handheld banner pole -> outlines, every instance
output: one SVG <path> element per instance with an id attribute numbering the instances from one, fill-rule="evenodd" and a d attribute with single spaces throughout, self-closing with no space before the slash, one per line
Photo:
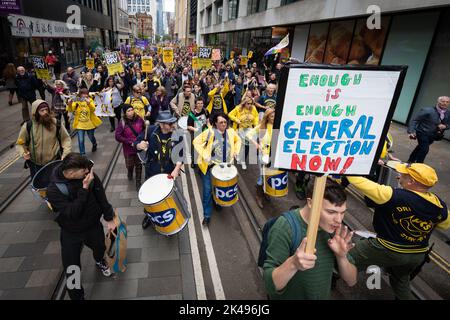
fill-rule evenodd
<path id="1" fill-rule="evenodd" d="M 314 254 L 315 246 L 319 224 L 320 219 L 320 215 L 323 199 L 325 187 L 327 179 L 327 175 L 323 175 L 320 177 L 316 177 L 314 183 L 314 184 L 311 213 L 308 225 L 307 234 L 307 241 L 306 248 L 305 252 L 309 254 Z"/>

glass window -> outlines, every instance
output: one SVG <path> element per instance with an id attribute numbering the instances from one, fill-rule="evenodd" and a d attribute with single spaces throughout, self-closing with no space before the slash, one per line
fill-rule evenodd
<path id="1" fill-rule="evenodd" d="M 42 40 L 41 38 L 30 38 L 30 44 L 31 54 L 36 55 L 42 55 L 44 51 L 43 47 Z"/>
<path id="2" fill-rule="evenodd" d="M 329 24 L 327 21 L 326 23 L 312 24 L 311 27 L 309 36 L 305 58 L 305 62 L 316 63 L 321 63 L 323 62 L 327 39 L 328 35 Z"/>
<path id="3" fill-rule="evenodd" d="M 280 4 L 281 6 L 285 5 L 299 1 L 300 0 L 281 0 L 281 4 Z"/>
<path id="4" fill-rule="evenodd" d="M 331 23 L 327 42 L 325 54 L 324 63 L 329 64 L 346 64 L 350 49 L 355 21 L 353 19 L 349 21 L 343 21 L 335 22 Z"/>
<path id="5" fill-rule="evenodd" d="M 216 23 L 218 24 L 222 22 L 223 6 L 223 2 L 221 1 L 217 3 L 217 18 Z"/>
<path id="6" fill-rule="evenodd" d="M 249 15 L 263 11 L 265 11 L 267 8 L 267 0 L 249 0 L 248 3 L 248 13 Z"/>
<path id="7" fill-rule="evenodd" d="M 208 9 L 207 7 L 207 25 L 205 26 L 211 26 L 212 14 L 212 9 L 211 5 Z"/>
<path id="8" fill-rule="evenodd" d="M 229 4 L 228 19 L 231 20 L 235 19 L 238 17 L 239 1 L 240 0 L 229 0 Z"/>

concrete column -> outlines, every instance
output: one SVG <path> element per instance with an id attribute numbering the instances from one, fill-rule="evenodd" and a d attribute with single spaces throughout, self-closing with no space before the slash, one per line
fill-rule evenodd
<path id="1" fill-rule="evenodd" d="M 248 0 L 242 0 L 238 2 L 240 3 L 239 4 L 238 17 L 243 17 L 247 16 Z"/>
<path id="2" fill-rule="evenodd" d="M 222 18 L 222 22 L 224 22 L 228 21 L 229 9 L 229 0 L 223 0 L 223 9 Z"/>

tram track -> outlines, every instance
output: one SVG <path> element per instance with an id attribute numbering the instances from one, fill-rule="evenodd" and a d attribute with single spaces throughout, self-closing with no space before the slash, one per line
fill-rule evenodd
<path id="1" fill-rule="evenodd" d="M 101 180 L 104 188 L 106 190 L 111 178 L 112 174 L 114 170 L 121 152 L 121 144 L 117 143 L 113 156 L 105 173 Z M 64 300 L 66 293 L 66 279 L 64 270 L 61 267 L 58 278 L 57 284 L 51 296 L 51 300 Z"/>
<path id="2" fill-rule="evenodd" d="M 0 206 L 0 214 L 7 209 L 20 193 L 24 191 L 31 183 L 31 179 L 28 175 L 8 196 L 3 202 Z M 4 164 L 2 166 L 0 169 L 0 174 L 17 161 L 22 157 L 18 155 L 13 158 L 9 160 Z M 77 133 L 77 130 L 73 130 L 70 135 L 71 139 L 75 137 Z"/>

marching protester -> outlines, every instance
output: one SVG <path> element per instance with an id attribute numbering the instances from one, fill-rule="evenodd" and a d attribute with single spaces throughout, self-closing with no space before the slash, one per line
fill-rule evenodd
<path id="1" fill-rule="evenodd" d="M 55 84 L 54 86 L 44 80 L 44 84 L 47 90 L 52 96 L 51 111 L 55 113 L 57 120 L 61 121 L 62 116 L 64 119 L 64 124 L 66 129 L 69 134 L 70 132 L 70 123 L 68 113 L 66 109 L 66 101 L 70 93 L 67 86 L 65 82 L 61 80 L 55 80 Z"/>
<path id="2" fill-rule="evenodd" d="M 74 93 L 78 91 L 78 87 L 79 77 L 75 71 L 72 67 L 68 67 L 67 70 L 67 71 L 63 76 L 62 80 L 67 84 L 71 93 Z"/>
<path id="3" fill-rule="evenodd" d="M 254 102 L 257 106 L 260 117 L 262 117 L 264 113 L 268 108 L 272 108 L 275 109 L 276 105 L 276 101 L 277 97 L 276 92 L 276 85 L 272 84 L 269 84 L 266 89 L 264 94 L 260 96 L 258 100 Z"/>
<path id="4" fill-rule="evenodd" d="M 275 117 L 275 109 L 267 109 L 259 125 L 247 133 L 247 137 L 249 141 L 253 143 L 255 147 L 258 152 L 258 161 L 260 172 L 256 185 L 256 202 L 258 206 L 262 209 L 264 208 L 263 200 L 264 196 L 263 185 L 263 166 L 268 164 L 264 162 L 270 159 L 270 147 L 272 136 L 273 128 L 273 124 Z"/>
<path id="5" fill-rule="evenodd" d="M 46 101 L 37 99 L 32 105 L 32 120 L 25 122 L 21 128 L 16 144 L 16 149 L 20 156 L 24 158 L 26 162 L 26 166 L 30 169 L 30 175 L 32 179 L 38 171 L 49 162 L 64 158 L 71 150 L 71 140 L 69 135 L 65 128 L 61 126 L 50 110 L 50 107 Z"/>
<path id="6" fill-rule="evenodd" d="M 104 257 L 106 248 L 103 226 L 99 219 L 103 216 L 109 231 L 113 231 L 116 227 L 114 220 L 114 210 L 108 201 L 100 178 L 95 174 L 93 165 L 89 159 L 79 153 L 69 153 L 59 165 L 54 169 L 47 192 L 48 199 L 54 209 L 58 214 L 56 220 L 61 229 L 60 238 L 62 263 L 67 279 L 74 273 L 73 267 L 81 268 L 81 252 L 84 245 L 92 250 L 96 266 L 104 276 L 109 277 L 112 273 Z M 67 291 L 71 300 L 84 300 L 84 287 L 74 288 L 67 285 Z"/>
<path id="7" fill-rule="evenodd" d="M 141 185 L 142 167 L 141 160 L 137 157 L 137 152 L 134 146 L 134 142 L 143 131 L 145 126 L 144 122 L 135 112 L 133 106 L 126 104 L 122 104 L 121 108 L 123 112 L 123 118 L 119 122 L 115 133 L 115 137 L 118 142 L 122 143 L 127 173 L 128 180 L 133 180 L 133 170 L 135 167 L 136 186 L 137 192 Z"/>
<path id="8" fill-rule="evenodd" d="M 97 89 L 97 80 L 94 81 L 93 75 L 89 70 L 88 72 L 82 73 L 78 81 L 78 88 L 81 89 L 85 88 L 88 89 L 89 92 L 95 92 Z"/>
<path id="9" fill-rule="evenodd" d="M 58 59 L 53 53 L 50 49 L 45 57 L 45 62 L 48 66 L 50 74 L 51 74 L 52 78 L 56 78 L 55 71 L 55 66 L 58 61 Z"/>
<path id="10" fill-rule="evenodd" d="M 354 187 L 375 203 L 375 213 L 373 219 L 373 227 L 376 233 L 376 238 L 365 239 L 357 242 L 356 247 L 349 252 L 349 259 L 360 270 L 366 270 L 368 266 L 373 265 L 386 268 L 389 274 L 390 284 L 397 299 L 415 299 L 410 289 L 410 274 L 424 261 L 426 253 L 429 249 L 429 243 L 430 237 L 435 227 L 446 229 L 450 226 L 447 207 L 443 200 L 428 190 L 437 183 L 438 178 L 434 169 L 426 164 L 418 163 L 412 164 L 397 164 L 396 171 L 400 174 L 399 179 L 400 188 L 394 188 L 376 183 L 366 178 L 350 176 L 346 178 Z"/>
<path id="11" fill-rule="evenodd" d="M 146 153 L 145 172 L 145 180 L 157 174 L 164 173 L 169 174 L 172 178 L 176 179 L 179 175 L 183 162 L 183 153 L 176 155 L 172 155 L 172 151 L 177 144 L 182 143 L 183 137 L 174 133 L 177 118 L 173 116 L 167 111 L 163 111 L 158 114 L 156 121 L 157 125 L 152 126 L 145 132 L 141 132 L 133 145 L 140 151 L 142 150 Z M 148 215 L 145 215 L 142 225 L 144 229 L 148 227 L 151 221 Z"/>
<path id="12" fill-rule="evenodd" d="M 120 121 L 121 117 L 121 113 L 122 111 L 120 107 L 122 103 L 121 91 L 124 87 L 124 84 L 121 78 L 117 74 L 114 76 L 110 76 L 106 79 L 105 88 L 101 91 L 105 92 L 111 90 L 111 104 L 118 122 Z M 115 129 L 115 122 L 114 117 L 109 116 L 111 127 L 110 131 L 113 132 Z"/>
<path id="13" fill-rule="evenodd" d="M 290 211 L 279 217 L 269 230 L 266 254 L 266 258 L 263 265 L 263 276 L 266 289 L 271 300 L 317 300 L 330 299 L 333 269 L 336 265 L 341 277 L 349 287 L 357 283 L 357 268 L 347 259 L 347 253 L 355 246 L 351 241 L 354 232 L 349 232 L 347 226 L 343 226 L 343 218 L 347 208 L 346 202 L 347 198 L 344 189 L 334 181 L 327 179 L 320 215 L 319 229 L 315 246 L 315 253 L 311 254 L 305 252 L 307 241 L 306 235 L 311 216 L 311 212 L 313 193 L 313 183 L 308 184 L 307 197 L 307 203 L 303 208 Z M 295 243 L 293 227 L 297 228 L 296 233 L 299 237 L 299 245 Z"/>
<path id="14" fill-rule="evenodd" d="M 16 69 L 13 63 L 8 63 L 4 69 L 3 72 L 3 78 L 5 81 L 5 88 L 9 90 L 8 103 L 10 106 L 14 103 L 12 102 L 13 100 L 14 94 L 15 92 L 17 96 L 17 88 L 15 81 L 16 73 Z"/>
<path id="15" fill-rule="evenodd" d="M 194 138 L 206 129 L 207 125 L 207 115 L 204 106 L 203 98 L 199 96 L 196 100 L 195 108 L 193 112 L 189 112 L 187 125 L 187 129 L 190 133 L 191 139 L 191 167 L 194 168 L 195 166 L 195 152 L 193 142 Z"/>
<path id="16" fill-rule="evenodd" d="M 125 104 L 129 104 L 133 106 L 137 115 L 143 119 L 147 116 L 151 116 L 151 107 L 149 102 L 147 98 L 143 96 L 143 91 L 142 87 L 138 84 L 135 84 L 132 88 L 133 92 L 131 96 L 130 96 L 126 99 Z"/>
<path id="17" fill-rule="evenodd" d="M 211 118 L 216 114 L 222 113 L 227 114 L 228 112 L 227 106 L 224 98 L 227 94 L 229 90 L 229 79 L 225 77 L 225 79 L 216 84 L 214 88 L 210 91 L 208 93 L 209 102 L 207 108 L 206 108 Z"/>
<path id="18" fill-rule="evenodd" d="M 250 130 L 258 125 L 258 113 L 254 104 L 253 100 L 247 98 L 237 107 L 231 111 L 228 115 L 230 119 L 234 122 L 233 129 L 237 130 L 240 137 L 244 145 L 244 156 L 239 159 L 243 170 L 247 170 L 246 162 L 248 162 L 249 152 L 249 141 L 247 137 L 247 134 Z"/>
<path id="19" fill-rule="evenodd" d="M 33 76 L 26 72 L 25 68 L 22 66 L 17 67 L 17 73 L 15 77 L 15 84 L 17 88 L 17 95 L 19 100 L 22 104 L 22 116 L 23 122 L 30 120 L 30 114 L 28 104 L 32 104 L 36 99 L 36 94 L 35 90 L 38 88 L 38 84 L 37 79 Z"/>
<path id="20" fill-rule="evenodd" d="M 418 145 L 409 156 L 408 163 L 423 163 L 429 151 L 429 146 L 435 141 L 442 139 L 446 130 L 450 129 L 450 112 L 447 110 L 450 103 L 450 97 L 446 96 L 438 97 L 436 106 L 422 109 L 420 111 L 412 120 L 408 129 L 409 137 L 411 139 L 418 140 Z"/>
<path id="21" fill-rule="evenodd" d="M 95 129 L 103 123 L 100 118 L 95 115 L 95 110 L 96 108 L 93 101 L 89 96 L 89 93 L 87 89 L 80 89 L 78 93 L 76 98 L 69 100 L 67 107 L 67 111 L 74 114 L 73 128 L 78 130 L 77 133 L 79 149 L 81 155 L 85 155 L 85 145 L 84 141 L 86 132 L 88 137 L 92 144 L 92 152 L 95 152 L 97 149 L 97 142 L 95 136 Z"/>
<path id="22" fill-rule="evenodd" d="M 231 163 L 236 159 L 239 154 L 241 146 L 241 139 L 233 128 L 228 128 L 228 117 L 223 113 L 215 113 L 210 119 L 212 126 L 203 132 L 194 139 L 193 143 L 195 150 L 198 154 L 197 164 L 201 173 L 202 183 L 203 188 L 202 201 L 204 216 L 202 224 L 207 226 L 210 222 L 213 204 L 212 193 L 211 170 L 214 165 L 220 163 Z"/>
<path id="23" fill-rule="evenodd" d="M 168 97 L 167 98 L 166 90 L 163 86 L 159 86 L 156 90 L 152 97 L 150 101 L 151 108 L 150 123 L 153 124 L 156 122 L 156 119 L 160 111 L 170 111 L 170 101 Z"/>
<path id="24" fill-rule="evenodd" d="M 194 110 L 195 104 L 195 96 L 192 92 L 192 87 L 188 84 L 183 85 L 183 91 L 175 96 L 170 103 L 171 108 L 176 117 L 182 117 L 187 115 Z"/>

